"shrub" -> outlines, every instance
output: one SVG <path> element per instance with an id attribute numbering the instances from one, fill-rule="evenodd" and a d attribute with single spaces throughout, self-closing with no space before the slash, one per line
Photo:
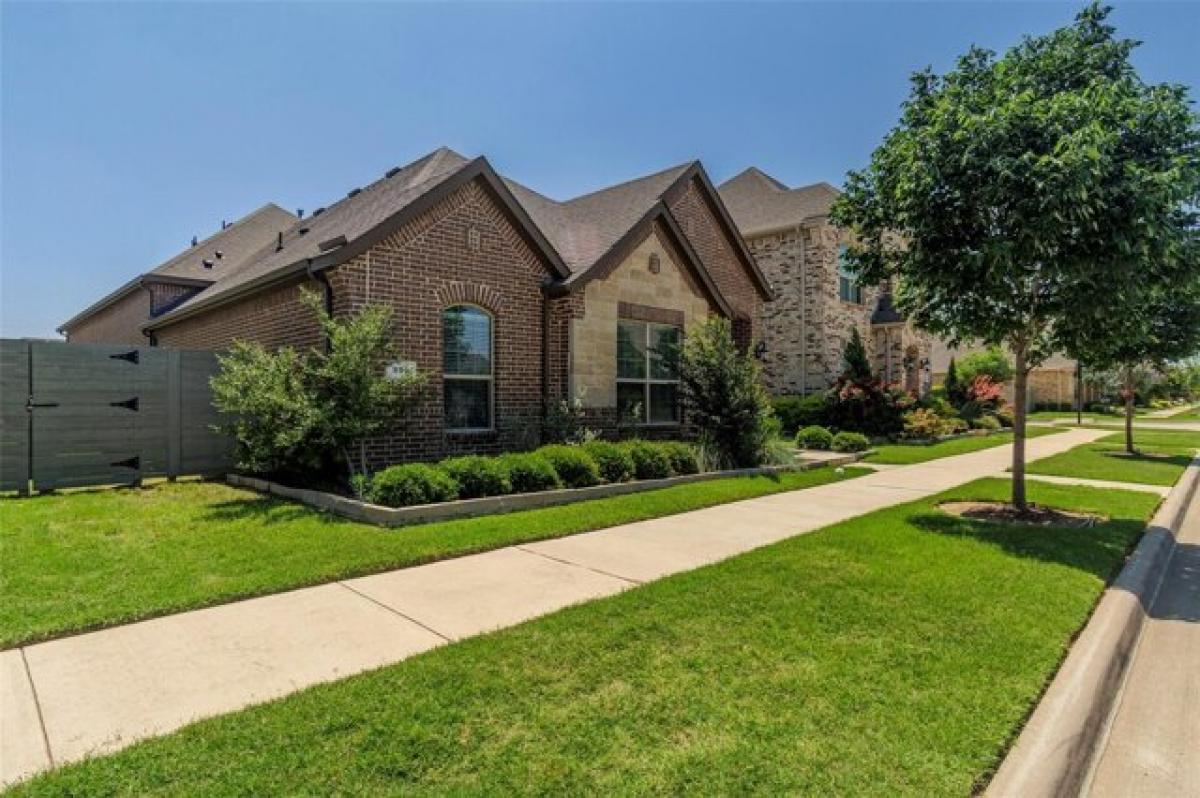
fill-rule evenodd
<path id="1" fill-rule="evenodd" d="M 634 477 L 635 465 L 631 456 L 627 450 L 618 444 L 597 440 L 591 440 L 582 447 L 591 456 L 598 466 L 600 475 L 607 481 L 613 483 L 628 481 Z"/>
<path id="2" fill-rule="evenodd" d="M 968 422 L 960 418 L 944 419 L 945 429 L 945 434 L 956 434 L 966 432 L 969 428 Z"/>
<path id="3" fill-rule="evenodd" d="M 857 326 L 851 329 L 851 336 L 845 345 L 843 351 L 843 375 L 851 379 L 861 381 L 870 381 L 873 376 L 870 361 Z"/>
<path id="4" fill-rule="evenodd" d="M 597 463 L 582 447 L 560 444 L 552 444 L 540 448 L 535 452 L 549 462 L 564 485 L 571 488 L 585 487 L 597 484 L 601 480 Z"/>
<path id="5" fill-rule="evenodd" d="M 823 393 L 817 393 L 806 396 L 792 395 L 779 397 L 773 400 L 774 412 L 780 423 L 782 430 L 785 435 L 791 436 L 804 427 L 822 424 L 824 419 L 825 397 Z"/>
<path id="6" fill-rule="evenodd" d="M 944 419 L 952 419 L 958 417 L 956 409 L 945 396 L 932 394 L 923 400 L 920 404 L 938 416 Z"/>
<path id="7" fill-rule="evenodd" d="M 368 498 L 373 502 L 394 507 L 402 507 L 455 500 L 459 493 L 459 485 L 450 475 L 439 469 L 426 464 L 408 464 L 389 467 L 375 474 L 370 482 Z"/>
<path id="8" fill-rule="evenodd" d="M 869 447 L 869 440 L 866 436 L 859 433 L 842 431 L 833 437 L 831 447 L 833 451 L 846 453 L 866 451 Z"/>
<path id="9" fill-rule="evenodd" d="M 732 326 L 728 319 L 713 317 L 688 334 L 685 340 L 681 361 L 681 389 L 690 419 L 699 430 L 701 439 L 716 456 L 721 467 L 744 467 L 759 465 L 767 455 L 768 446 L 775 432 L 775 421 L 770 400 L 761 382 L 758 364 L 752 356 L 739 350 L 733 339 Z"/>
<path id="10" fill-rule="evenodd" d="M 460 487 L 459 498 L 473 498 L 505 494 L 511 492 L 512 486 L 507 470 L 497 458 L 472 455 L 445 459 L 439 464 L 440 468 L 458 482 Z"/>
<path id="11" fill-rule="evenodd" d="M 986 410 L 991 411 L 1001 406 L 1004 401 L 1002 396 L 1003 384 L 996 381 L 986 374 L 980 374 L 972 380 L 967 390 L 968 401 L 976 403 Z"/>
<path id="12" fill-rule="evenodd" d="M 973 420 L 971 426 L 975 429 L 990 431 L 999 431 L 1002 427 L 1001 422 L 993 415 L 982 415 Z"/>
<path id="13" fill-rule="evenodd" d="M 821 426 L 811 425 L 800 430 L 796 436 L 796 443 L 800 448 L 814 450 L 829 450 L 832 444 L 834 436 L 830 431 Z"/>
<path id="14" fill-rule="evenodd" d="M 995 412 L 995 417 L 1003 428 L 1011 428 L 1014 424 L 1014 417 L 1012 409 L 1007 407 L 1003 407 Z"/>
<path id="15" fill-rule="evenodd" d="M 965 387 L 958 374 L 955 358 L 951 357 L 947 370 L 943 385 L 945 396 L 949 403 L 956 405 L 960 404 L 965 401 Z"/>
<path id="16" fill-rule="evenodd" d="M 561 487 L 561 482 L 554 468 L 546 458 L 536 453 L 513 453 L 501 456 L 499 460 L 508 473 L 513 492 L 521 493 L 548 490 Z"/>
<path id="17" fill-rule="evenodd" d="M 675 475 L 689 475 L 699 473 L 700 469 L 699 456 L 694 446 L 678 441 L 669 441 L 658 444 L 668 458 L 671 470 Z"/>
<path id="18" fill-rule="evenodd" d="M 843 375 L 827 394 L 825 414 L 826 422 L 829 427 L 878 435 L 888 435 L 899 433 L 903 428 L 903 414 L 912 407 L 914 400 L 909 394 L 895 386 L 887 385 L 878 379 L 858 380 Z"/>
<path id="19" fill-rule="evenodd" d="M 632 440 L 623 444 L 635 464 L 635 474 L 638 479 L 659 479 L 669 477 L 673 475 L 670 458 L 662 447 L 658 444 L 643 440 Z"/>
<path id="20" fill-rule="evenodd" d="M 930 409 L 918 408 L 905 413 L 903 418 L 904 432 L 905 437 L 920 439 L 934 438 L 946 433 L 948 427 L 945 420 Z"/>
<path id="21" fill-rule="evenodd" d="M 999 346 L 991 346 L 984 350 L 970 353 L 963 357 L 958 364 L 958 379 L 962 385 L 969 386 L 977 377 L 986 375 L 992 382 L 1003 383 L 1013 378 L 1014 374 L 1014 369 L 1008 357 Z"/>

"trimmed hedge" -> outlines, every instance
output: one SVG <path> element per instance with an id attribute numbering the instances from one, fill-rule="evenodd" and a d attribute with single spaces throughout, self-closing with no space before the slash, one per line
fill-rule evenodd
<path id="1" fill-rule="evenodd" d="M 830 450 L 835 436 L 824 427 L 813 425 L 801 429 L 796 435 L 795 441 L 798 447 L 811 450 Z"/>
<path id="2" fill-rule="evenodd" d="M 599 468 L 596 462 L 582 447 L 562 444 L 552 444 L 540 448 L 535 452 L 545 458 L 553 467 L 559 478 L 566 487 L 572 488 L 587 487 L 597 484 L 600 480 Z"/>
<path id="3" fill-rule="evenodd" d="M 870 443 L 868 438 L 864 435 L 860 433 L 843 431 L 834 436 L 832 440 L 831 447 L 833 451 L 841 453 L 849 453 L 866 451 L 869 447 Z"/>
<path id="4" fill-rule="evenodd" d="M 554 468 L 546 458 L 535 453 L 513 453 L 503 455 L 498 458 L 503 467 L 507 469 L 513 493 L 534 492 L 559 488 L 563 485 Z"/>
<path id="5" fill-rule="evenodd" d="M 583 445 L 584 450 L 595 460 L 602 478 L 610 483 L 623 482 L 633 479 L 635 471 L 635 464 L 629 452 L 618 444 L 599 440 L 592 440 Z"/>
<path id="6" fill-rule="evenodd" d="M 638 479 L 657 479 L 669 477 L 673 475 L 670 458 L 661 446 L 648 441 L 634 439 L 623 444 L 632 458 L 635 468 L 635 474 Z"/>
<path id="7" fill-rule="evenodd" d="M 393 507 L 401 507 L 449 501 L 458 498 L 460 487 L 457 481 L 445 472 L 430 465 L 417 463 L 389 467 L 373 475 L 366 497 L 372 502 Z"/>
<path id="8" fill-rule="evenodd" d="M 459 483 L 459 498 L 475 498 L 506 494 L 512 492 L 512 486 L 508 471 L 498 458 L 470 455 L 445 459 L 438 465 L 441 469 Z"/>
<path id="9" fill-rule="evenodd" d="M 699 473 L 700 469 L 699 454 L 693 445 L 676 441 L 668 441 L 657 444 L 665 453 L 670 463 L 672 472 L 676 475 L 690 475 Z"/>

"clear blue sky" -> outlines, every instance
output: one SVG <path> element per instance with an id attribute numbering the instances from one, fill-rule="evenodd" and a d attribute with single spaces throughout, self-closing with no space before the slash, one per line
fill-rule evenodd
<path id="1" fill-rule="evenodd" d="M 1021 36 L 1067 24 L 1081 3 L 909 3 L 636 5 L 138 4 L 5 4 L 0 45 L 0 335 L 52 336 L 56 325 L 97 298 L 220 226 L 268 201 L 310 210 L 443 143 L 467 155 L 485 154 L 501 172 L 551 196 L 563 198 L 697 157 L 717 182 L 753 163 L 793 186 L 823 180 L 840 183 L 847 169 L 860 166 L 897 115 L 909 72 L 930 65 L 942 71 L 972 42 L 1003 50 Z M 1113 18 L 1122 33 L 1145 41 L 1135 58 L 1146 79 L 1200 86 L 1200 3 L 1118 3 Z"/>

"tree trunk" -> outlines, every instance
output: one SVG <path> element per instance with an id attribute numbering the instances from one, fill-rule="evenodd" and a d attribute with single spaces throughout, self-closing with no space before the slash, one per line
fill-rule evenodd
<path id="1" fill-rule="evenodd" d="M 1135 454 L 1133 435 L 1134 397 L 1133 370 L 1131 366 L 1125 368 L 1124 398 L 1125 422 L 1125 446 L 1127 454 Z"/>
<path id="2" fill-rule="evenodd" d="M 1027 356 L 1026 347 L 1014 347 L 1014 409 L 1012 465 L 1012 504 L 1018 510 L 1024 512 L 1028 507 L 1026 498 L 1025 479 L 1025 465 L 1028 368 L 1026 364 Z"/>

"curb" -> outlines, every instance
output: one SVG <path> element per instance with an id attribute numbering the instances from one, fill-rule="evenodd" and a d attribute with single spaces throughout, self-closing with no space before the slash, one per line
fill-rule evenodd
<path id="1" fill-rule="evenodd" d="M 1092 616 L 1069 651 L 1068 655 L 983 794 L 995 798 L 1030 798 L 1080 795 L 1089 777 L 1139 639 L 1149 607 L 1157 593 L 1175 545 L 1175 535 L 1200 484 L 1200 457 L 1195 457 L 1158 510 L 1116 580 L 1104 592 Z"/>
<path id="2" fill-rule="evenodd" d="M 691 475 L 599 485 L 584 488 L 564 489 L 459 500 L 441 503 L 395 508 L 372 504 L 336 494 L 281 485 L 264 479 L 229 473 L 225 478 L 229 484 L 287 498 L 358 521 L 390 527 L 496 514 L 561 505 L 575 502 L 630 494 L 680 485 L 734 477 L 767 476 L 787 472 L 851 465 L 866 456 L 869 451 L 839 457 L 790 465 L 707 472 Z"/>

